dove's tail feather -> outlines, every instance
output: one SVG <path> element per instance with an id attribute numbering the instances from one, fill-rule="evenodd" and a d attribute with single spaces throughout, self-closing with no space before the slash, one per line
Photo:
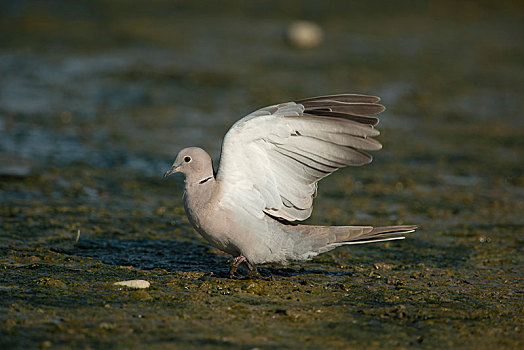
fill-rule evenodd
<path id="1" fill-rule="evenodd" d="M 344 245 L 355 244 L 360 244 L 378 242 L 393 240 L 405 239 L 404 235 L 410 233 L 414 232 L 418 226 L 414 225 L 397 225 L 395 226 L 391 226 L 373 227 L 369 232 L 365 232 L 365 231 L 361 234 L 353 234 L 352 230 L 348 230 L 348 236 L 340 241 L 334 242 L 334 244 Z"/>
<path id="2" fill-rule="evenodd" d="M 406 234 L 413 232 L 419 227 L 415 225 L 403 225 L 376 227 L 368 226 L 320 226 L 298 225 L 292 228 L 299 232 L 293 251 L 296 259 L 308 259 L 318 254 L 326 252 L 343 245 L 348 245 L 370 243 L 404 239 Z"/>

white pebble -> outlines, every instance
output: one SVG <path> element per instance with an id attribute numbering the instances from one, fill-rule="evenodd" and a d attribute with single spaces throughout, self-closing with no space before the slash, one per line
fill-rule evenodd
<path id="1" fill-rule="evenodd" d="M 298 48 L 304 49 L 308 49 L 316 47 L 322 42 L 324 34 L 322 28 L 318 24 L 308 21 L 299 20 L 301 21 L 295 21 L 290 24 L 287 30 L 287 38 L 289 43 L 294 46 Z"/>
<path id="2" fill-rule="evenodd" d="M 131 288 L 142 289 L 149 288 L 151 283 L 145 280 L 126 280 L 128 281 L 123 281 L 115 282 L 114 285 L 121 286 L 123 286 Z"/>

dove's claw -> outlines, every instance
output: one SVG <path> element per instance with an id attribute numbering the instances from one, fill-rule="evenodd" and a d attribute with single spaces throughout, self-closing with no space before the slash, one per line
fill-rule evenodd
<path id="1" fill-rule="evenodd" d="M 247 279 L 259 279 L 261 276 L 258 272 L 256 268 L 253 266 L 249 264 L 248 263 L 248 268 L 250 269 L 249 273 L 244 277 Z"/>
<path id="2" fill-rule="evenodd" d="M 241 255 L 234 258 L 230 266 L 229 275 L 230 278 L 233 278 L 236 271 L 238 267 L 241 263 L 245 262 L 249 265 L 248 266 L 251 264 L 247 263 L 247 259 L 243 256 Z"/>
<path id="3" fill-rule="evenodd" d="M 245 276 L 242 277 L 242 279 L 255 279 L 260 278 L 260 275 L 255 267 L 250 263 L 249 262 L 245 256 L 240 255 L 234 258 L 230 266 L 229 275 L 230 278 L 234 278 L 235 273 L 239 266 L 243 263 L 245 263 L 249 270 L 249 273 Z"/>

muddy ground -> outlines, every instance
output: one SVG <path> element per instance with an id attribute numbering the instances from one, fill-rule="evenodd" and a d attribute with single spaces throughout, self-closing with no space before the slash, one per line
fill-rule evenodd
<path id="1" fill-rule="evenodd" d="M 522 348 L 524 312 L 524 89 L 524 9 L 519 1 L 443 2 L 353 4 L 345 2 L 227 2 L 221 5 L 206 2 L 134 1 L 25 2 L 3 0 L 0 30 L 0 348 L 6 348 L 374 348 Z M 190 226 L 181 207 L 182 178 L 161 179 L 179 149 L 190 145 L 203 146 L 218 160 L 221 138 L 233 122 L 256 108 L 293 99 L 336 92 L 357 92 L 381 95 L 387 108 L 378 127 L 384 147 L 369 166 L 342 170 L 322 181 L 310 223 L 328 225 L 357 224 L 419 224 L 420 229 L 403 241 L 339 248 L 305 263 L 261 266 L 261 280 L 228 280 L 229 257 L 210 247 Z M 324 28 L 325 41 L 315 50 L 296 50 L 283 39 L 287 25 L 295 18 L 313 19 Z M 134 290 L 114 286 L 112 282 L 143 278 L 152 284 L 147 290 Z"/>

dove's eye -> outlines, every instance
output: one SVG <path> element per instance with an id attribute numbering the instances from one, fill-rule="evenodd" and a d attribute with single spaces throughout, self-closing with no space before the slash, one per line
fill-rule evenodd
<path id="1" fill-rule="evenodd" d="M 191 157 L 187 156 L 184 158 L 185 163 L 186 162 L 187 163 L 191 161 Z"/>

